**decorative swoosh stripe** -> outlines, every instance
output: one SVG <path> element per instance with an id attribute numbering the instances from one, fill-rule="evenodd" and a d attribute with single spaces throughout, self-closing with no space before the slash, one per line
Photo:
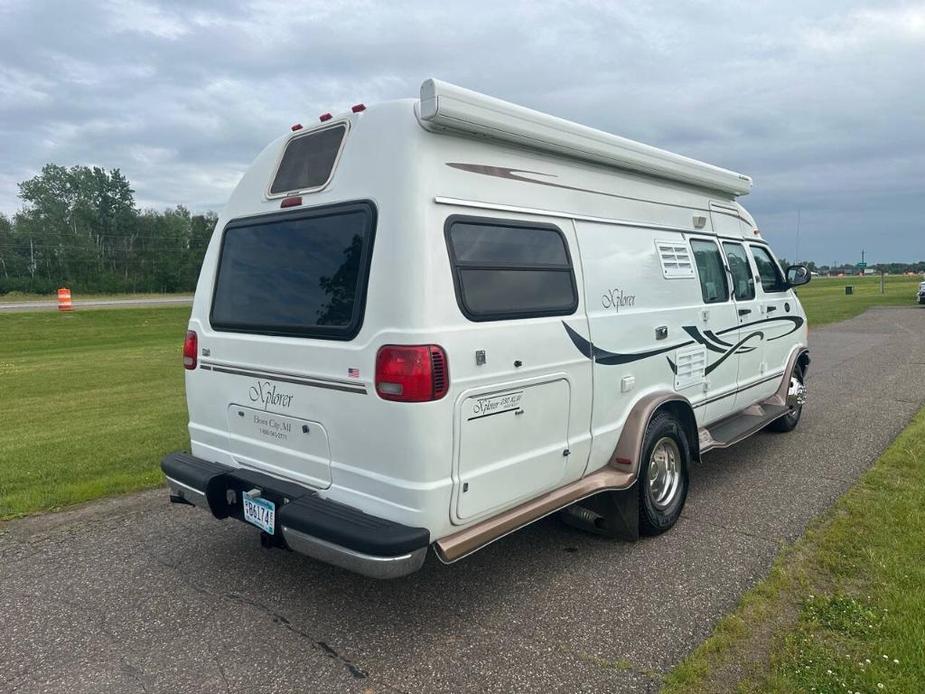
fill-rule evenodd
<path id="1" fill-rule="evenodd" d="M 764 338 L 764 332 L 756 331 L 743 338 L 721 357 L 716 361 L 705 369 L 705 375 L 708 375 L 718 367 L 730 356 L 738 349 L 757 336 L 760 340 Z"/>
<path id="2" fill-rule="evenodd" d="M 613 353 L 597 347 L 574 330 L 563 321 L 562 323 L 571 340 L 583 355 L 602 365 L 616 365 L 629 363 L 653 356 L 663 354 L 695 343 L 690 341 L 645 352 L 626 354 Z"/>
<path id="3" fill-rule="evenodd" d="M 723 343 L 726 347 L 715 344 L 706 338 L 705 334 L 702 334 L 698 328 L 694 326 L 683 326 L 683 330 L 689 334 L 695 341 L 704 346 L 711 351 L 722 354 L 726 352 L 726 348 L 727 347 L 732 346 L 727 343 Z"/>
<path id="4" fill-rule="evenodd" d="M 785 333 L 766 340 L 771 341 L 783 338 L 798 330 L 804 323 L 804 319 L 798 316 L 782 316 L 739 325 L 716 332 L 708 331 L 701 332 L 696 326 L 683 326 L 683 330 L 693 339 L 671 345 L 641 352 L 627 353 L 617 353 L 608 351 L 596 346 L 564 322 L 562 324 L 574 345 L 584 356 L 601 365 L 619 365 L 631 363 L 651 357 L 665 354 L 690 345 L 701 344 L 709 350 L 723 355 L 705 369 L 705 374 L 709 374 L 722 364 L 733 354 L 750 352 L 757 348 L 749 342 L 765 341 L 765 332 L 760 330 L 753 331 L 734 344 L 721 339 L 717 335 L 725 335 L 744 328 L 782 321 L 791 323 L 793 327 Z M 667 360 L 672 372 L 677 373 L 677 365 L 668 356 Z"/>

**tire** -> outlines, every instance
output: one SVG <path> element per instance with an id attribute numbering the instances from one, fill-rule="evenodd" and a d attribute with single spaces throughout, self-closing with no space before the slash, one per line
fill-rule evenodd
<path id="1" fill-rule="evenodd" d="M 688 438 L 682 426 L 674 416 L 667 412 L 660 412 L 649 422 L 644 440 L 638 480 L 639 498 L 639 532 L 646 535 L 657 535 L 671 528 L 679 518 L 685 502 L 689 486 L 688 471 L 691 456 Z"/>
<path id="2" fill-rule="evenodd" d="M 791 409 L 789 413 L 777 419 L 766 427 L 768 431 L 779 433 L 787 433 L 794 430 L 800 422 L 803 405 Z M 804 382 L 804 372 L 801 366 L 797 365 L 794 369 L 793 376 L 798 379 L 802 385 Z"/>

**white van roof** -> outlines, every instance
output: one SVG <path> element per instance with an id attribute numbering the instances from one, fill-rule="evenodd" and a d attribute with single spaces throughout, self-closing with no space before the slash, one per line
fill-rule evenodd
<path id="1" fill-rule="evenodd" d="M 748 194 L 753 180 L 748 176 L 517 105 L 435 79 L 428 79 L 422 83 L 417 111 L 422 124 L 430 129 L 476 134 L 542 151 L 550 152 L 716 190 L 738 196 Z"/>

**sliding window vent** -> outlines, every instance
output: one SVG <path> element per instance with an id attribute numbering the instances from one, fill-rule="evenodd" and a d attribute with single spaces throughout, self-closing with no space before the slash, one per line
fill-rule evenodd
<path id="1" fill-rule="evenodd" d="M 694 270 L 689 247 L 684 243 L 656 241 L 656 246 L 664 277 L 668 279 L 681 278 L 694 278 Z"/>

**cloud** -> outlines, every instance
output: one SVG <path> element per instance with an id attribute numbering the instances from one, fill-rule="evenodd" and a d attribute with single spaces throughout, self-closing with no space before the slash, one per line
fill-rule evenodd
<path id="1" fill-rule="evenodd" d="M 796 210 L 801 210 L 801 256 L 854 261 L 855 248 L 875 235 L 872 260 L 925 258 L 925 235 L 919 212 L 925 179 L 925 4 L 793 1 L 743 4 L 726 0 L 685 3 L 609 3 L 585 1 L 428 3 L 410 2 L 264 2 L 86 0 L 80 3 L 0 0 L 0 211 L 10 213 L 19 207 L 15 183 L 35 174 L 45 162 L 120 167 L 136 187 L 139 205 L 161 207 L 182 203 L 195 210 L 219 207 L 259 149 L 291 125 L 356 103 L 416 95 L 421 80 L 433 76 L 750 174 L 757 180 L 754 193 L 743 200 L 782 255 L 794 256 Z"/>

